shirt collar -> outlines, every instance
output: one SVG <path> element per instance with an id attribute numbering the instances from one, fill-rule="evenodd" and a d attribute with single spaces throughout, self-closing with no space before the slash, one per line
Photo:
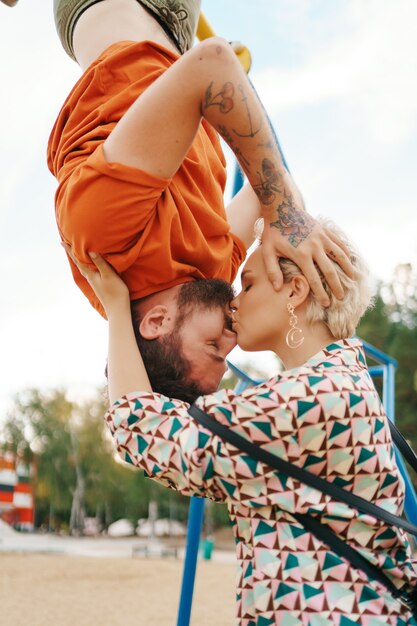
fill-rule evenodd
<path id="1" fill-rule="evenodd" d="M 316 367 L 353 366 L 362 368 L 367 366 L 362 342 L 357 337 L 347 339 L 343 339 L 336 341 L 329 345 L 309 359 L 305 364 L 306 367 Z"/>

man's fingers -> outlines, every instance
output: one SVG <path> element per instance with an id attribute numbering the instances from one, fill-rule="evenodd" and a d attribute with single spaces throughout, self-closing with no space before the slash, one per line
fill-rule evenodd
<path id="1" fill-rule="evenodd" d="M 330 305 L 330 301 L 328 296 L 323 286 L 321 278 L 313 262 L 309 262 L 307 265 L 299 266 L 301 270 L 308 282 L 313 293 L 315 297 L 321 305 L 326 307 Z M 327 260 L 330 266 L 332 264 Z M 324 258 L 326 258 L 324 254 Z"/>
<path id="2" fill-rule="evenodd" d="M 324 229 L 327 236 L 331 241 L 333 243 L 349 258 L 351 253 L 350 249 L 349 248 L 345 242 L 339 238 L 336 234 L 331 231 L 327 229 Z"/>
<path id="3" fill-rule="evenodd" d="M 326 231 L 327 236 L 330 240 L 328 246 L 326 246 L 326 252 L 329 257 L 338 264 L 348 277 L 355 278 L 355 270 L 351 261 L 351 252 L 345 243 L 333 233 Z"/>
<path id="4" fill-rule="evenodd" d="M 324 253 L 321 253 L 317 255 L 315 260 L 316 264 L 320 269 L 323 275 L 325 280 L 329 287 L 331 291 L 337 299 L 343 299 L 344 295 L 344 291 L 338 274 L 334 265 Z"/>
<path id="5" fill-rule="evenodd" d="M 282 286 L 283 282 L 283 277 L 281 269 L 279 263 L 279 259 L 276 253 L 272 248 L 265 244 L 264 243 L 262 247 L 263 257 L 264 263 L 267 275 L 275 290 L 279 290 Z"/>
<path id="6" fill-rule="evenodd" d="M 328 254 L 340 267 L 345 274 L 350 278 L 354 280 L 356 277 L 356 270 L 352 263 L 351 258 L 351 254 L 347 255 L 342 251 L 339 252 L 335 244 L 334 243 L 331 249 Z"/>

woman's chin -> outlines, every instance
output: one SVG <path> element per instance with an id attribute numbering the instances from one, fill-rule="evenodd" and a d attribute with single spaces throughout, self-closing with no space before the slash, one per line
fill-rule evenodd
<path id="1" fill-rule="evenodd" d="M 249 340 L 239 337 L 239 333 L 237 333 L 237 343 L 238 347 L 244 351 L 249 352 L 254 352 L 259 351 L 259 348 L 256 346 Z"/>
<path id="2" fill-rule="evenodd" d="M 240 324 L 235 322 L 233 325 L 233 329 L 236 334 L 237 338 L 237 344 L 239 348 L 247 352 L 256 352 L 261 351 L 267 349 L 263 345 L 264 342 L 261 342 L 259 337 L 257 338 L 256 336 L 252 337 L 251 333 L 247 333 L 240 325 Z"/>

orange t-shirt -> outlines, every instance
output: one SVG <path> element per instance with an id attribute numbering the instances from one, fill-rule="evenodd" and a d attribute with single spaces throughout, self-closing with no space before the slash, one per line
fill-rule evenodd
<path id="1" fill-rule="evenodd" d="M 102 253 L 122 276 L 129 288 L 132 300 L 191 280 L 205 278 L 221 278 L 231 282 L 234 278 L 246 252 L 243 243 L 231 233 L 226 218 L 223 196 L 226 177 L 225 162 L 217 132 L 204 120 L 191 147 L 178 171 L 169 181 L 129 166 L 106 162 L 102 147 L 105 140 L 128 108 L 152 82 L 154 82 L 179 56 L 153 42 L 120 42 L 107 49 L 86 71 L 70 93 L 60 112 L 51 134 L 48 147 L 48 166 L 59 182 L 56 198 L 56 218 L 62 239 L 70 244 L 75 254 L 81 261 L 89 262 L 88 250 Z M 86 281 L 71 262 L 74 279 L 95 308 L 104 314 L 100 303 Z"/>

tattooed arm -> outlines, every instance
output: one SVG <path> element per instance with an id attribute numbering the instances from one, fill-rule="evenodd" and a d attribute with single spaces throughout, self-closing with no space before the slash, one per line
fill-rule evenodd
<path id="1" fill-rule="evenodd" d="M 353 269 L 342 243 L 329 235 L 304 211 L 301 196 L 295 192 L 292 180 L 284 165 L 278 145 L 268 119 L 258 98 L 229 44 L 220 38 L 211 38 L 197 45 L 179 59 L 154 82 L 136 101 L 118 123 L 104 144 L 104 153 L 107 160 L 122 163 L 168 179 L 177 171 L 191 146 L 202 117 L 215 127 L 234 152 L 260 202 L 265 224 L 263 243 L 264 257 L 270 279 L 279 289 L 282 279 L 277 257 L 284 256 L 291 258 L 300 266 L 317 298 L 324 304 L 328 302 L 314 263 L 321 269 L 336 297 L 343 297 L 342 289 L 329 254 L 352 277 Z"/>
<path id="2" fill-rule="evenodd" d="M 282 276 L 278 266 L 278 257 L 288 257 L 297 263 L 307 278 L 311 288 L 323 305 L 329 305 L 329 300 L 324 291 L 318 269 L 321 270 L 336 297 L 342 298 L 344 294 L 332 261 L 336 261 L 353 278 L 353 272 L 348 251 L 342 242 L 329 231 L 322 227 L 306 212 L 302 197 L 285 165 L 279 145 L 269 120 L 255 92 L 249 83 L 238 83 L 236 88 L 233 82 L 226 82 L 219 91 L 214 90 L 214 83 L 210 84 L 206 91 L 204 105 L 206 110 L 211 107 L 217 107 L 220 114 L 226 116 L 236 107 L 240 112 L 236 126 L 223 120 L 217 126 L 218 131 L 233 150 L 242 168 L 245 172 L 260 202 L 260 211 L 265 223 L 263 235 L 263 251 L 266 268 L 271 281 L 278 290 L 282 285 Z"/>
<path id="3" fill-rule="evenodd" d="M 221 89 L 216 91 L 212 82 L 206 90 L 204 105 L 206 110 L 211 107 L 217 107 L 219 114 L 226 118 L 215 126 L 223 138 L 233 150 L 259 199 L 260 211 L 265 223 L 263 235 L 263 251 L 266 268 L 271 281 L 278 290 L 283 280 L 278 265 L 278 257 L 288 257 L 297 263 L 307 278 L 311 288 L 319 300 L 326 306 L 330 302 L 324 291 L 318 269 L 319 267 L 336 297 L 343 297 L 343 290 L 335 271 L 332 261 L 338 262 L 347 273 L 353 277 L 353 269 L 345 246 L 339 239 L 319 225 L 305 210 L 303 199 L 283 161 L 282 154 L 269 120 L 250 83 L 238 83 L 236 88 L 233 82 L 226 82 Z M 232 121 L 230 114 L 235 108 L 240 110 L 237 122 Z"/>

